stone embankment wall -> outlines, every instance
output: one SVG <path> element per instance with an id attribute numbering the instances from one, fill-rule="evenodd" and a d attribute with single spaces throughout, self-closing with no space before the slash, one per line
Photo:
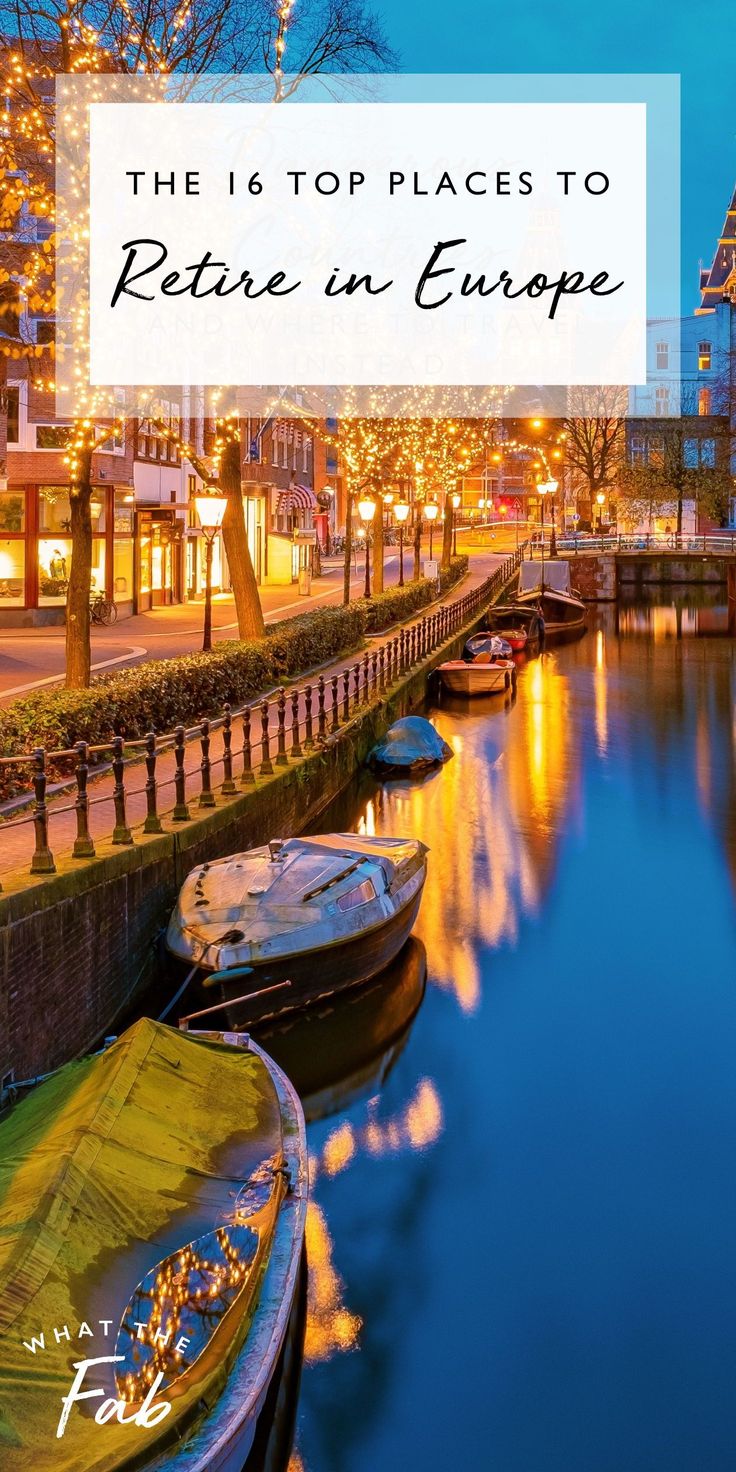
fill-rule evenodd
<path id="1" fill-rule="evenodd" d="M 736 569 L 736 557 L 674 553 L 608 553 L 569 555 L 572 583 L 585 601 L 596 602 L 616 601 L 620 587 L 630 592 L 636 589 L 659 585 L 712 584 L 726 584 L 730 570 Z"/>
<path id="2" fill-rule="evenodd" d="M 98 859 L 82 865 L 70 859 L 57 861 L 59 872 L 0 894 L 0 1082 L 12 1071 L 17 1079 L 41 1074 L 88 1050 L 106 1031 L 155 972 L 155 942 L 166 922 L 184 877 L 197 864 L 303 830 L 349 784 L 370 750 L 395 719 L 418 708 L 426 698 L 428 678 L 439 663 L 459 654 L 471 623 L 383 696 L 364 708 L 320 748 L 229 798 L 218 795 L 216 808 L 159 836 L 146 836 L 136 829 L 132 848 L 98 843 Z"/>

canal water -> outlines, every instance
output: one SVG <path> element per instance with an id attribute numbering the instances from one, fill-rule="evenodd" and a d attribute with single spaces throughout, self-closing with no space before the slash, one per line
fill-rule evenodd
<path id="1" fill-rule="evenodd" d="M 736 763 L 736 661 L 723 610 L 684 594 L 676 603 L 597 608 L 584 641 L 549 652 L 521 669 L 515 699 L 445 704 L 429 713 L 455 754 L 444 769 L 423 781 L 362 782 L 323 817 L 319 828 L 418 836 L 430 847 L 428 878 L 417 930 L 427 953 L 428 985 L 419 1010 L 415 974 L 388 989 L 405 997 L 406 1018 L 386 1022 L 386 1056 L 373 1067 L 353 1056 L 354 1074 L 339 1082 L 340 1038 L 368 1036 L 381 1052 L 381 998 L 369 1020 L 346 1009 L 323 1044 L 326 1088 L 312 1080 L 309 1314 L 292 1472 L 447 1472 L 726 1472 L 734 1466 L 736 1341 L 736 1064 Z M 306 1033 L 290 1043 L 318 1063 Z"/>

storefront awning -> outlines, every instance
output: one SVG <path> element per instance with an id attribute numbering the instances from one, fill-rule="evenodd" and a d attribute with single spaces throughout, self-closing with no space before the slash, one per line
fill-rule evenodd
<path id="1" fill-rule="evenodd" d="M 277 514 L 288 514 L 300 510 L 316 510 L 318 505 L 316 497 L 311 488 L 303 485 L 293 485 L 287 489 L 280 491 L 277 498 L 276 509 Z"/>

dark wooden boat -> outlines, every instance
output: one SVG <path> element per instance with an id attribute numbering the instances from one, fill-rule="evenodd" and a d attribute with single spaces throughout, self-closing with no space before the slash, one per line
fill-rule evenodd
<path id="1" fill-rule="evenodd" d="M 571 586 L 570 577 L 570 564 L 564 560 L 558 559 L 544 562 L 525 561 L 520 565 L 519 588 L 516 600 L 517 605 L 533 609 L 542 616 L 544 623 L 544 643 L 558 642 L 579 637 L 585 632 L 586 620 L 586 610 L 583 601 Z"/>
<path id="2" fill-rule="evenodd" d="M 415 924 L 426 874 L 426 847 L 419 841 L 345 834 L 290 839 L 200 867 L 185 880 L 165 940 L 170 952 L 199 973 L 205 987 L 217 987 L 232 1027 L 243 1028 L 364 982 L 381 972 L 400 951 Z"/>

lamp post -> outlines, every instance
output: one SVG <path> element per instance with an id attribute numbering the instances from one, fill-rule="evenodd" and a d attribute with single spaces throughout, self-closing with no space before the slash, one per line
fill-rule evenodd
<path id="1" fill-rule="evenodd" d="M 427 501 L 424 505 L 424 515 L 429 523 L 430 538 L 429 545 L 429 561 L 433 561 L 433 527 L 439 513 L 439 505 L 434 501 Z"/>
<path id="2" fill-rule="evenodd" d="M 364 596 L 369 599 L 371 595 L 368 531 L 376 512 L 376 501 L 371 495 L 364 495 L 358 503 L 358 509 L 361 520 L 365 528 L 365 579 Z"/>
<path id="3" fill-rule="evenodd" d="M 452 528 L 453 532 L 452 553 L 453 557 L 457 557 L 457 525 L 456 514 L 461 505 L 462 497 L 459 491 L 455 491 L 450 498 L 452 508 L 453 526 Z"/>
<path id="4" fill-rule="evenodd" d="M 218 487 L 210 485 L 204 487 L 202 492 L 194 497 L 194 501 L 198 518 L 205 540 L 205 610 L 202 648 L 204 652 L 210 651 L 212 647 L 212 566 L 214 537 L 222 524 L 227 504 L 227 497 L 220 493 Z"/>
<path id="5" fill-rule="evenodd" d="M 598 507 L 598 528 L 599 536 L 602 536 L 603 525 L 602 520 L 602 510 L 605 500 L 605 492 L 599 491 L 596 496 L 596 500 Z"/>
<path id="6" fill-rule="evenodd" d="M 399 572 L 398 587 L 404 587 L 404 527 L 410 512 L 410 506 L 408 501 L 402 499 L 393 505 L 393 514 L 398 525 L 399 539 Z"/>

